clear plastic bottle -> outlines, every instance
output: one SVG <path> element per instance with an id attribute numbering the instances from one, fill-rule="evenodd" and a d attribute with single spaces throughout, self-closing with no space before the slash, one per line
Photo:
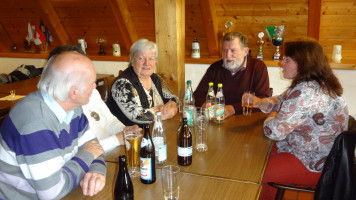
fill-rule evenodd
<path id="1" fill-rule="evenodd" d="M 213 86 L 213 82 L 209 82 L 209 87 L 206 99 L 206 107 L 209 113 L 209 120 L 211 121 L 215 119 L 215 95 Z"/>
<path id="2" fill-rule="evenodd" d="M 157 112 L 155 116 L 155 121 L 154 126 L 152 132 L 152 138 L 155 148 L 155 159 L 157 164 L 163 164 L 166 162 L 167 158 L 167 148 L 166 137 L 162 122 L 161 117 L 161 112 Z"/>
<path id="3" fill-rule="evenodd" d="M 195 105 L 195 104 L 192 87 L 191 84 L 191 80 L 188 80 L 187 82 L 184 99 L 184 104 L 183 108 L 184 112 L 183 117 L 184 115 L 187 119 L 187 124 L 190 126 L 194 125 L 193 124 L 193 116 Z"/>
<path id="4" fill-rule="evenodd" d="M 219 83 L 218 86 L 218 88 L 216 96 L 216 104 L 215 102 L 216 109 L 215 116 L 216 114 L 215 121 L 218 124 L 220 124 L 224 122 L 224 115 L 225 99 L 223 94 L 222 83 Z"/>

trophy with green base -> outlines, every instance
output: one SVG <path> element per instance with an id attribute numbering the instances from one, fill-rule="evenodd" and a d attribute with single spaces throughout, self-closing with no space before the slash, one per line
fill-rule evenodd
<path id="1" fill-rule="evenodd" d="M 262 33 L 261 31 L 258 35 L 259 39 L 260 40 L 256 41 L 256 43 L 259 47 L 259 52 L 257 56 L 256 57 L 256 58 L 261 60 L 263 59 L 262 48 L 263 44 L 264 46 L 265 41 L 262 40 L 264 39 L 262 39 L 264 35 L 263 31 Z"/>
<path id="2" fill-rule="evenodd" d="M 281 56 L 279 50 L 279 46 L 281 46 L 283 42 L 283 38 L 282 37 L 284 33 L 285 29 L 284 25 L 279 25 L 281 26 L 270 26 L 266 27 L 266 31 L 269 37 L 272 41 L 272 43 L 275 47 L 276 45 L 276 51 L 273 56 L 274 61 L 275 60 L 279 60 Z"/>

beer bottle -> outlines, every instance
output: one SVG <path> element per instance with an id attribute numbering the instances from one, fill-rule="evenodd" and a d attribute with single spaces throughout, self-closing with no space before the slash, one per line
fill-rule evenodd
<path id="1" fill-rule="evenodd" d="M 193 124 L 193 114 L 195 106 L 195 104 L 192 87 L 191 84 L 191 80 L 188 80 L 187 82 L 185 94 L 184 99 L 184 108 L 183 106 L 184 114 L 183 114 L 187 119 L 187 124 L 190 126 L 194 125 Z"/>
<path id="2" fill-rule="evenodd" d="M 144 134 L 141 142 L 140 157 L 140 166 L 141 178 L 141 182 L 145 184 L 150 184 L 154 183 L 156 179 L 155 158 L 155 148 L 152 139 L 150 135 L 150 124 L 144 124 L 143 126 Z"/>
<path id="3" fill-rule="evenodd" d="M 116 177 L 114 189 L 114 199 L 117 200 L 133 200 L 134 198 L 134 191 L 132 181 L 129 174 L 126 163 L 126 156 L 124 155 L 120 155 L 119 158 L 119 170 Z"/>
<path id="4" fill-rule="evenodd" d="M 179 129 L 177 145 L 178 144 L 177 152 L 178 162 L 179 165 L 186 166 L 191 165 L 192 161 L 192 154 L 193 150 L 192 145 L 192 135 L 190 130 L 187 124 L 187 118 L 185 117 L 183 117 L 183 121 L 181 126 Z"/>
<path id="5" fill-rule="evenodd" d="M 166 162 L 167 158 L 167 152 L 166 137 L 163 126 L 161 118 L 161 112 L 157 112 L 155 116 L 155 121 L 152 133 L 152 138 L 155 148 L 155 159 L 157 164 L 163 164 Z"/>
<path id="6" fill-rule="evenodd" d="M 209 115 L 209 120 L 211 121 L 215 119 L 215 95 L 213 86 L 213 82 L 209 82 L 209 87 L 206 99 L 206 107 L 208 111 Z"/>
<path id="7" fill-rule="evenodd" d="M 218 124 L 220 124 L 224 122 L 224 115 L 225 99 L 223 93 L 222 87 L 222 83 L 219 83 L 218 86 L 218 88 L 216 96 L 216 104 L 215 102 L 216 109 L 215 116 L 216 114 L 215 121 Z"/>

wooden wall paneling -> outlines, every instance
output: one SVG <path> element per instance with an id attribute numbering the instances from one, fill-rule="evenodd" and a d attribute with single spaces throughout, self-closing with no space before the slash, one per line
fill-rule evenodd
<path id="1" fill-rule="evenodd" d="M 44 16 L 43 14 L 42 19 L 44 23 L 49 29 L 54 38 L 56 36 L 62 44 L 68 44 L 70 43 L 70 39 L 61 21 L 56 13 L 56 12 L 51 1 L 52 0 L 36 0 L 37 3 L 43 12 Z"/>
<path id="2" fill-rule="evenodd" d="M 158 48 L 158 65 L 156 69 L 157 73 L 166 81 L 170 89 L 176 94 L 180 97 L 183 97 L 185 88 L 185 47 L 184 43 L 185 39 L 185 0 L 155 0 L 155 19 L 156 41 Z"/>
<path id="3" fill-rule="evenodd" d="M 185 53 L 186 57 L 191 57 L 192 47 L 192 43 L 194 39 L 194 38 L 198 38 L 200 45 L 200 51 L 201 57 L 205 57 L 209 56 L 209 52 L 207 42 L 206 35 L 202 21 L 202 16 L 199 3 L 200 3 L 199 0 L 194 0 L 196 1 L 189 1 L 189 4 L 186 4 L 185 13 L 185 43 L 186 49 Z"/>
<path id="4" fill-rule="evenodd" d="M 339 1 L 322 0 L 321 7 L 320 30 L 320 42 L 324 48 L 329 58 L 331 58 L 333 45 L 339 44 L 342 45 L 342 62 L 345 62 L 345 60 L 356 60 L 356 48 L 355 50 L 356 42 L 356 0 L 337 0 Z"/>
<path id="5" fill-rule="evenodd" d="M 321 8 L 321 0 L 310 0 L 309 4 L 309 8 L 308 25 L 308 37 L 311 37 L 317 39 L 315 40 L 319 40 L 320 34 L 320 26 Z"/>
<path id="6" fill-rule="evenodd" d="M 109 0 L 116 22 L 119 27 L 121 34 L 123 41 L 124 39 L 124 44 L 125 48 L 129 51 L 130 48 L 133 43 L 137 40 L 138 40 L 138 36 L 132 20 L 131 14 L 126 3 L 126 0 Z"/>
<path id="7" fill-rule="evenodd" d="M 215 5 L 214 0 L 200 0 L 200 7 L 202 16 L 202 20 L 204 27 L 204 28 L 206 35 L 208 48 L 209 52 L 209 56 L 218 56 L 219 54 L 218 36 L 218 32 Z"/>
<path id="8" fill-rule="evenodd" d="M 7 32 L 5 28 L 2 24 L 1 22 L 0 24 L 0 41 L 3 45 L 3 47 L 6 47 L 6 50 L 11 51 L 12 51 L 14 46 L 15 46 L 15 44 L 10 36 Z"/>

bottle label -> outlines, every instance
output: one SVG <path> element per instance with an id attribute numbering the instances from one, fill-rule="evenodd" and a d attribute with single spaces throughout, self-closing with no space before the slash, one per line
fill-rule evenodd
<path id="1" fill-rule="evenodd" d="M 191 93 L 189 88 L 187 88 L 185 92 L 185 97 L 183 98 L 188 99 L 191 97 Z"/>
<path id="2" fill-rule="evenodd" d="M 192 110 L 188 108 L 185 107 L 184 110 L 184 114 L 183 112 L 184 117 L 188 118 L 187 119 L 187 123 L 188 125 L 192 125 L 193 123 L 193 117 Z"/>
<path id="3" fill-rule="evenodd" d="M 210 119 L 214 119 L 215 117 L 215 104 L 211 103 L 206 103 L 206 106 L 209 112 L 209 117 Z"/>
<path id="4" fill-rule="evenodd" d="M 141 148 L 143 148 L 151 143 L 150 142 L 147 138 L 142 138 L 141 144 Z"/>
<path id="5" fill-rule="evenodd" d="M 178 156 L 183 157 L 187 157 L 192 156 L 192 146 L 186 148 L 180 147 L 178 145 Z"/>
<path id="6" fill-rule="evenodd" d="M 216 119 L 220 121 L 223 120 L 224 120 L 224 104 L 217 104 L 216 107 Z"/>
<path id="7" fill-rule="evenodd" d="M 152 180 L 152 167 L 151 162 L 152 162 L 151 158 L 142 158 L 141 156 L 140 161 L 140 165 L 141 179 L 146 180 Z"/>
<path id="8" fill-rule="evenodd" d="M 155 154 L 158 159 L 158 161 L 165 161 L 167 158 L 167 147 L 165 143 L 164 145 L 164 138 L 162 137 L 155 137 L 154 136 L 153 141 L 155 148 Z"/>

